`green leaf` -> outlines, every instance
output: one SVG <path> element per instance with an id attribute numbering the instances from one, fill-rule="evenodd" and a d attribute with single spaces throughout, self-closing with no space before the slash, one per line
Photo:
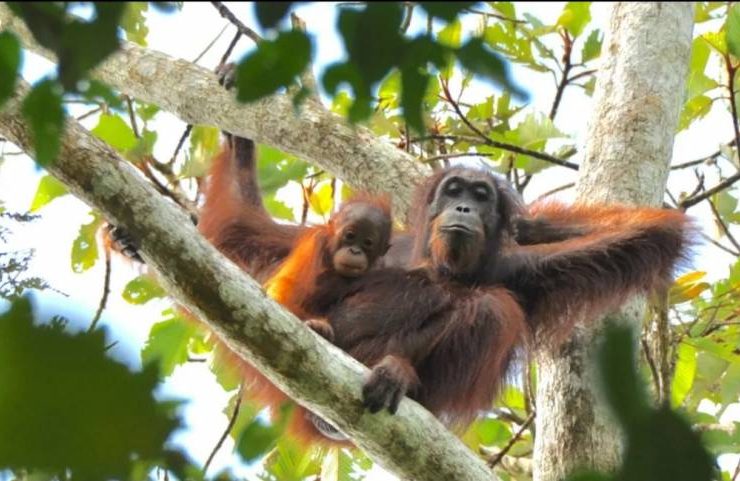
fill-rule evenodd
<path id="1" fill-rule="evenodd" d="M 65 113 L 62 106 L 62 95 L 58 84 L 55 80 L 46 79 L 35 85 L 23 101 L 22 110 L 24 116 L 28 121 L 30 126 L 35 152 L 35 160 L 42 166 L 49 165 L 58 155 L 64 123 L 64 117 Z"/>
<path id="2" fill-rule="evenodd" d="M 353 481 L 352 473 L 353 471 L 353 459 L 345 450 L 335 447 L 330 449 L 324 457 L 321 469 L 320 479 L 323 481 Z"/>
<path id="3" fill-rule="evenodd" d="M 96 239 L 96 234 L 102 222 L 101 216 L 96 211 L 91 211 L 90 214 L 93 218 L 89 223 L 81 226 L 78 236 L 73 243 L 71 255 L 71 266 L 74 273 L 81 273 L 92 267 L 98 259 L 98 247 Z"/>
<path id="4" fill-rule="evenodd" d="M 40 209 L 58 197 L 68 194 L 68 191 L 65 185 L 52 176 L 46 174 L 39 182 L 38 186 L 30 207 L 30 212 L 34 212 Z"/>
<path id="5" fill-rule="evenodd" d="M 308 165 L 294 156 L 285 153 L 279 150 L 264 144 L 260 144 L 258 151 L 258 175 L 261 189 L 264 194 L 269 195 L 274 195 L 278 189 L 284 186 L 290 181 L 300 181 L 306 174 L 308 170 Z"/>
<path id="6" fill-rule="evenodd" d="M 422 101 L 431 77 L 414 66 L 402 69 L 402 82 L 401 103 L 405 120 L 411 128 L 418 133 L 424 133 L 425 129 L 422 112 Z"/>
<path id="7" fill-rule="evenodd" d="M 35 2 L 10 2 L 9 5 L 15 14 L 21 16 L 37 41 L 43 46 L 55 52 L 58 60 L 58 77 L 65 90 L 76 91 L 78 82 L 94 67 L 119 47 L 120 43 L 117 33 L 118 24 L 126 7 L 125 2 L 93 2 L 95 12 L 90 21 L 68 15 L 69 3 Z"/>
<path id="8" fill-rule="evenodd" d="M 220 131 L 218 128 L 204 125 L 196 125 L 191 129 L 189 154 L 181 173 L 182 177 L 200 177 L 206 174 L 211 161 L 219 150 L 220 146 Z"/>
<path id="9" fill-rule="evenodd" d="M 590 8 L 591 2 L 568 2 L 565 6 L 560 16 L 557 21 L 557 25 L 564 27 L 573 37 L 578 37 L 583 31 L 585 27 L 591 20 Z"/>
<path id="10" fill-rule="evenodd" d="M 279 21 L 283 19 L 290 9 L 293 2 L 275 1 L 268 2 L 255 2 L 255 14 L 262 28 L 268 29 L 271 28 L 275 28 Z"/>
<path id="11" fill-rule="evenodd" d="M 704 117 L 711 111 L 712 103 L 713 103 L 711 98 L 705 95 L 699 95 L 689 100 L 684 106 L 679 119 L 678 131 L 688 128 L 694 121 Z"/>
<path id="12" fill-rule="evenodd" d="M 584 63 L 599 57 L 600 56 L 603 38 L 599 29 L 594 29 L 590 34 L 584 44 L 581 55 L 581 61 Z"/>
<path id="13" fill-rule="evenodd" d="M 419 2 L 419 4 L 430 16 L 440 18 L 448 22 L 451 22 L 455 20 L 459 13 L 468 8 L 472 7 L 476 2 L 461 2 Z"/>
<path id="14" fill-rule="evenodd" d="M 102 140 L 121 153 L 125 153 L 137 145 L 137 139 L 131 127 L 125 122 L 121 116 L 114 114 L 102 114 L 99 118 L 98 125 L 90 131 L 97 137 Z"/>
<path id="15" fill-rule="evenodd" d="M 309 200 L 312 210 L 321 216 L 326 217 L 330 214 L 333 205 L 332 190 L 330 182 L 326 182 L 311 193 Z"/>
<path id="16" fill-rule="evenodd" d="M 144 14 L 148 9 L 148 2 L 128 2 L 121 20 L 121 27 L 126 34 L 126 39 L 143 47 L 147 47 L 147 36 L 149 32 L 146 22 L 146 17 Z"/>
<path id="17" fill-rule="evenodd" d="M 740 362 L 735 362 L 730 365 L 722 378 L 720 393 L 722 402 L 725 406 L 736 402 L 740 396 Z"/>
<path id="18" fill-rule="evenodd" d="M 463 67 L 471 71 L 489 79 L 497 86 L 508 91 L 513 95 L 523 100 L 527 99 L 528 95 L 522 88 L 516 85 L 510 73 L 508 65 L 503 58 L 494 52 L 487 49 L 479 38 L 473 38 L 457 51 L 457 57 Z"/>
<path id="19" fill-rule="evenodd" d="M 11 97 L 15 90 L 16 81 L 21 63 L 21 47 L 19 41 L 12 32 L 6 31 L 0 34 L 0 107 Z"/>
<path id="20" fill-rule="evenodd" d="M 456 48 L 460 47 L 462 35 L 462 25 L 458 18 L 452 21 L 439 32 L 437 38 L 439 43 L 447 47 Z"/>
<path id="21" fill-rule="evenodd" d="M 30 303 L 24 299 L 13 303 L 9 310 L 0 316 L 0 385 L 5 386 L 0 391 L 0 464 L 5 469 L 56 472 L 68 472 L 69 479 L 129 479 L 133 468 L 132 460 L 153 461 L 162 459 L 169 436 L 180 425 L 174 415 L 172 402 L 157 402 L 153 394 L 157 381 L 156 370 L 146 369 L 142 372 L 132 372 L 124 365 L 105 356 L 107 339 L 102 329 L 89 333 L 68 334 L 60 325 L 34 325 Z"/>
<path id="22" fill-rule="evenodd" d="M 680 343 L 677 350 L 677 357 L 675 370 L 671 385 L 671 406 L 675 408 L 680 407 L 693 385 L 697 367 L 697 353 L 694 347 L 685 343 Z"/>
<path id="23" fill-rule="evenodd" d="M 295 218 L 293 210 L 283 202 L 276 199 L 273 195 L 263 197 L 263 200 L 265 207 L 270 215 L 275 218 L 291 221 L 295 221 Z"/>
<path id="24" fill-rule="evenodd" d="M 259 43 L 258 47 L 238 64 L 236 81 L 237 99 L 242 102 L 250 102 L 274 93 L 281 87 L 286 87 L 294 83 L 296 77 L 303 72 L 308 65 L 311 57 L 311 42 L 305 33 L 298 31 L 281 32 L 275 40 L 265 40 Z"/>
<path id="25" fill-rule="evenodd" d="M 167 295 L 166 291 L 160 286 L 152 276 L 148 275 L 141 275 L 127 283 L 122 293 L 122 297 L 130 304 L 139 305 L 144 304 L 155 298 L 161 298 Z"/>
<path id="26" fill-rule="evenodd" d="M 264 421 L 261 417 L 257 417 L 252 421 L 240 435 L 236 445 L 236 450 L 239 454 L 244 462 L 249 463 L 257 460 L 269 452 L 277 442 L 281 434 L 281 429 Z"/>
<path id="27" fill-rule="evenodd" d="M 730 53 L 737 58 L 740 58 L 740 6 L 736 3 L 731 6 L 729 10 L 725 25 L 726 39 L 727 46 L 729 53 Z"/>
<path id="28" fill-rule="evenodd" d="M 113 91 L 110 87 L 103 83 L 94 79 L 90 79 L 81 82 L 83 89 L 81 92 L 84 98 L 92 102 L 104 101 L 109 107 L 115 109 L 121 109 L 123 106 L 123 99 Z"/>
<path id="29" fill-rule="evenodd" d="M 136 139 L 136 144 L 131 148 L 127 154 L 127 156 L 132 162 L 136 163 L 145 162 L 151 159 L 153 154 L 153 150 L 157 140 L 157 132 L 144 129 L 140 138 Z"/>
<path id="30" fill-rule="evenodd" d="M 141 352 L 142 364 L 158 363 L 160 376 L 165 377 L 171 375 L 176 367 L 187 362 L 188 358 L 188 347 L 191 337 L 196 334 L 197 330 L 195 323 L 186 320 L 170 311 L 170 318 L 152 325 L 148 339 Z"/>
<path id="31" fill-rule="evenodd" d="M 296 443 L 284 437 L 278 441 L 276 446 L 265 460 L 263 464 L 265 471 L 271 475 L 273 480 L 286 481 L 302 481 L 317 478 L 321 471 L 320 458 L 320 451 L 300 446 Z"/>
<path id="32" fill-rule="evenodd" d="M 635 429 L 646 415 L 648 410 L 647 398 L 642 384 L 639 379 L 635 364 L 634 338 L 630 328 L 610 323 L 605 330 L 605 340 L 599 350 L 598 359 L 601 376 L 601 384 L 612 410 L 623 426 L 629 430 Z"/>
<path id="33" fill-rule="evenodd" d="M 486 445 L 497 445 L 509 440 L 512 436 L 511 430 L 507 424 L 497 419 L 487 418 L 476 424 L 476 431 L 480 443 Z"/>

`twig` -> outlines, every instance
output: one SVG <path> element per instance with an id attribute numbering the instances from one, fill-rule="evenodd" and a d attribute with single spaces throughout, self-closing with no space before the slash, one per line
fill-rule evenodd
<path id="1" fill-rule="evenodd" d="M 222 56 L 218 65 L 219 67 L 224 65 L 226 63 L 232 52 L 242 35 L 241 31 L 237 31 L 235 35 L 226 50 Z"/>
<path id="2" fill-rule="evenodd" d="M 412 19 L 413 13 L 415 6 L 415 4 L 411 2 L 405 2 L 405 15 L 402 23 L 400 29 L 401 33 L 406 33 L 410 25 Z"/>
<path id="3" fill-rule="evenodd" d="M 316 101 L 320 101 L 316 79 L 313 72 L 310 61 L 300 76 L 301 86 L 309 91 L 309 97 Z M 295 13 L 291 13 L 291 21 L 293 29 L 298 31 L 305 32 L 306 30 L 306 23 L 299 17 Z"/>
<path id="4" fill-rule="evenodd" d="M 722 250 L 732 255 L 740 257 L 740 251 L 734 251 L 731 249 L 723 245 L 719 242 L 707 235 L 703 233 L 702 232 L 702 237 L 706 240 Z"/>
<path id="5" fill-rule="evenodd" d="M 76 118 L 77 121 L 82 121 L 82 120 L 91 116 L 103 110 L 103 108 L 99 106 L 83 114 Z"/>
<path id="6" fill-rule="evenodd" d="M 517 24 L 526 24 L 526 21 L 504 16 L 504 15 L 488 12 L 486 12 L 470 8 L 462 10 L 465 12 L 484 16 L 510 22 Z"/>
<path id="7" fill-rule="evenodd" d="M 740 172 L 737 172 L 712 188 L 707 190 L 702 193 L 692 197 L 688 197 L 680 203 L 680 207 L 685 210 L 695 205 L 717 193 L 731 186 L 740 179 Z"/>
<path id="8" fill-rule="evenodd" d="M 98 308 L 89 328 L 88 327 L 88 332 L 94 331 L 102 315 L 102 313 L 106 306 L 110 291 L 111 267 L 111 256 L 109 247 L 105 245 L 104 249 L 105 256 L 105 268 L 103 292 Z"/>
<path id="9" fill-rule="evenodd" d="M 646 339 L 642 338 L 641 341 L 642 350 L 650 370 L 653 380 L 655 391 L 659 397 L 661 394 L 661 385 L 660 376 L 656 367 L 653 359 L 650 353 L 650 349 Z"/>
<path id="10" fill-rule="evenodd" d="M 126 101 L 132 129 L 134 134 L 137 139 L 140 139 L 141 137 L 137 124 L 132 101 L 128 95 L 125 95 L 124 97 Z"/>
<path id="11" fill-rule="evenodd" d="M 243 389 L 244 385 L 242 383 L 237 394 L 236 403 L 232 415 L 226 428 L 205 463 L 202 472 L 205 475 L 213 459 L 218 451 L 221 447 L 234 425 L 238 416 L 241 406 Z"/>
<path id="12" fill-rule="evenodd" d="M 731 481 L 736 481 L 737 478 L 740 473 L 740 457 L 739 459 L 733 474 Z"/>
<path id="13" fill-rule="evenodd" d="M 456 153 L 446 153 L 422 159 L 422 162 L 427 163 L 432 163 L 437 161 L 469 156 L 480 157 L 490 157 L 491 154 L 486 153 L 472 152 L 458 152 Z"/>
<path id="14" fill-rule="evenodd" d="M 479 129 L 464 115 L 459 106 L 452 98 L 446 82 L 442 82 L 442 88 L 446 98 L 462 121 L 471 130 L 486 144 L 497 148 L 525 155 L 542 160 L 574 170 L 578 170 L 578 165 L 547 154 L 527 149 L 511 144 L 495 141 L 491 139 Z"/>
<path id="15" fill-rule="evenodd" d="M 179 140 L 172 156 L 171 157 L 170 163 L 174 163 L 174 162 L 182 147 L 185 141 L 189 136 L 193 126 L 189 123 L 184 130 Z"/>
<path id="16" fill-rule="evenodd" d="M 529 426 L 535 418 L 535 412 L 532 412 L 514 436 L 512 437 L 504 448 L 489 460 L 488 465 L 490 468 L 494 468 L 501 460 L 511 449 L 516 442 L 520 439 L 524 432 Z"/>
<path id="17" fill-rule="evenodd" d="M 594 74 L 598 71 L 595 69 L 589 69 L 574 75 L 568 79 L 568 83 L 571 83 L 583 77 Z"/>
<path id="18" fill-rule="evenodd" d="M 702 164 L 714 160 L 722 154 L 721 148 L 720 149 L 707 156 L 697 159 L 678 164 L 671 166 L 671 170 L 677 170 Z M 735 139 L 725 144 L 729 147 L 732 147 L 736 144 Z"/>
<path id="19" fill-rule="evenodd" d="M 728 81 L 727 88 L 729 93 L 733 125 L 735 141 L 736 145 L 740 146 L 740 128 L 737 107 L 735 100 L 735 78 L 736 68 L 732 63 L 729 54 L 725 53 L 724 56 L 725 63 L 728 75 Z"/>
<path id="20" fill-rule="evenodd" d="M 550 120 L 554 120 L 563 96 L 564 92 L 570 81 L 568 77 L 572 68 L 571 58 L 573 42 L 570 36 L 566 30 L 561 30 L 560 35 L 563 41 L 563 46 L 564 50 L 563 57 L 563 62 L 564 66 L 561 74 L 561 78 L 556 90 L 556 94 L 551 109 L 549 116 Z"/>
<path id="21" fill-rule="evenodd" d="M 219 12 L 221 16 L 236 26 L 240 33 L 250 38 L 256 43 L 262 42 L 262 37 L 239 20 L 222 2 L 212 1 L 212 3 Z"/>
<path id="22" fill-rule="evenodd" d="M 718 210 L 715 204 L 711 199 L 707 199 L 715 219 L 719 224 L 722 231 L 727 238 L 734 247 L 740 252 L 740 244 L 731 233 L 726 223 L 722 219 Z"/>
<path id="23" fill-rule="evenodd" d="M 214 37 L 204 49 L 191 63 L 197 64 L 202 58 L 213 46 L 220 38 L 226 30 L 228 28 L 228 24 L 223 26 L 219 33 Z"/>
<path id="24" fill-rule="evenodd" d="M 575 186 L 575 183 L 571 182 L 560 186 L 553 189 L 544 193 L 537 198 L 536 201 L 538 201 L 542 200 L 547 197 L 556 193 L 566 190 Z"/>

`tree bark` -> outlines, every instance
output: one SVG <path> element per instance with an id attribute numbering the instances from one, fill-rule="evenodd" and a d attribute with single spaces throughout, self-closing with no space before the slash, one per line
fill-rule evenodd
<path id="1" fill-rule="evenodd" d="M 65 184 L 78 197 L 99 209 L 109 221 L 126 229 L 139 243 L 143 257 L 177 301 L 199 317 L 241 357 L 251 362 L 291 397 L 332 422 L 348 435 L 379 464 L 396 473 L 403 479 L 426 480 L 450 479 L 490 481 L 492 474 L 482 461 L 467 448 L 427 411 L 409 399 L 403 399 L 397 415 L 369 414 L 361 405 L 361 377 L 369 371 L 305 327 L 302 323 L 267 296 L 257 283 L 222 255 L 198 233 L 184 212 L 163 198 L 123 159 L 104 143 L 91 135 L 73 119 L 67 119 L 59 156 L 48 170 Z M 29 85 L 21 80 L 17 91 L 0 112 L 0 134 L 27 152 L 31 152 L 30 131 L 20 111 L 21 100 L 29 91 Z"/>
<path id="2" fill-rule="evenodd" d="M 693 29 L 693 3 L 620 2 L 613 5 L 603 49 L 603 57 L 594 97 L 594 109 L 577 190 L 581 202 L 614 202 L 660 206 L 668 175 L 674 136 L 683 99 Z M 593 369 L 592 347 L 596 344 L 601 320 L 589 328 L 580 326 L 570 340 L 559 350 L 539 353 L 537 397 L 537 431 L 534 456 L 534 481 L 557 481 L 580 468 L 614 469 L 621 458 L 621 435 L 600 398 Z M 644 312 L 644 302 L 635 300 L 613 318 L 639 326 Z"/>
<path id="3" fill-rule="evenodd" d="M 157 105 L 188 123 L 214 125 L 228 132 L 279 148 L 327 171 L 351 185 L 373 192 L 388 192 L 393 196 L 395 212 L 407 213 L 414 185 L 430 172 L 429 168 L 416 160 L 409 154 L 378 138 L 364 126 L 348 126 L 346 121 L 314 100 L 308 98 L 296 116 L 291 97 L 279 93 L 249 104 L 238 103 L 233 93 L 221 88 L 212 72 L 182 59 L 175 59 L 162 53 L 146 49 L 130 42 L 124 42 L 121 50 L 109 57 L 91 73 L 93 77 L 136 99 Z M 53 53 L 40 46 L 22 21 L 13 15 L 6 5 L 0 4 L 0 31 L 8 29 L 18 36 L 24 48 L 56 62 Z"/>

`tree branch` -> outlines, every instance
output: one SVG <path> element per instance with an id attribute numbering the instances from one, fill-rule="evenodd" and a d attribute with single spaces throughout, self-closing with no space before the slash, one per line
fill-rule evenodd
<path id="1" fill-rule="evenodd" d="M 351 185 L 374 193 L 389 192 L 393 197 L 395 212 L 406 213 L 409 206 L 414 185 L 432 170 L 418 162 L 409 154 L 378 138 L 366 127 L 347 125 L 345 120 L 310 99 L 303 103 L 301 113 L 295 113 L 291 97 L 278 94 L 247 104 L 238 104 L 233 93 L 219 86 L 215 75 L 206 69 L 180 59 L 174 59 L 162 53 L 145 49 L 129 42 L 124 42 L 121 50 L 108 58 L 94 70 L 93 76 L 120 91 L 142 101 L 152 103 L 182 119 L 185 123 L 214 125 L 230 133 L 252 139 L 257 142 L 267 144 L 294 155 L 327 171 Z M 37 44 L 23 22 L 14 16 L 4 4 L 0 4 L 0 30 L 8 29 L 18 35 L 23 47 L 48 59 L 55 60 L 52 53 Z"/>
<path id="2" fill-rule="evenodd" d="M 413 401 L 404 398 L 397 415 L 371 414 L 361 407 L 361 380 L 368 370 L 305 327 L 299 320 L 268 297 L 257 283 L 221 254 L 199 234 L 183 211 L 157 194 L 153 187 L 141 179 L 134 169 L 111 148 L 90 134 L 73 119 L 67 119 L 58 157 L 48 168 L 49 172 L 65 184 L 73 194 L 100 210 L 109 222 L 122 227 L 138 242 L 143 259 L 159 276 L 161 282 L 179 303 L 197 316 L 238 355 L 254 365 L 282 390 L 303 405 L 336 425 L 379 464 L 407 479 L 423 480 L 456 479 L 490 481 L 491 475 L 485 464 L 439 423 L 437 419 Z M 20 81 L 15 94 L 0 113 L 0 134 L 27 152 L 32 150 L 31 133 L 21 112 L 21 102 L 30 89 L 26 82 Z"/>

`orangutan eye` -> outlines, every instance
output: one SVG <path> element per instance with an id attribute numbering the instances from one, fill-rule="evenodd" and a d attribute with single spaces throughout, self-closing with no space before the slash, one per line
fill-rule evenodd
<path id="1" fill-rule="evenodd" d="M 356 237 L 354 233 L 354 232 L 351 232 L 351 231 L 344 234 L 344 238 L 345 242 L 352 242 L 354 241 Z"/>
<path id="2" fill-rule="evenodd" d="M 365 239 L 363 242 L 363 246 L 368 249 L 372 248 L 373 244 L 373 243 L 372 239 Z"/>
<path id="3" fill-rule="evenodd" d="M 490 193 L 488 189 L 484 187 L 478 187 L 474 189 L 474 195 L 476 200 L 480 202 L 487 202 L 490 198 Z"/>
<path id="4" fill-rule="evenodd" d="M 455 181 L 448 183 L 446 190 L 447 194 L 451 196 L 456 196 L 460 194 L 462 190 L 462 188 L 459 182 L 453 182 Z"/>

